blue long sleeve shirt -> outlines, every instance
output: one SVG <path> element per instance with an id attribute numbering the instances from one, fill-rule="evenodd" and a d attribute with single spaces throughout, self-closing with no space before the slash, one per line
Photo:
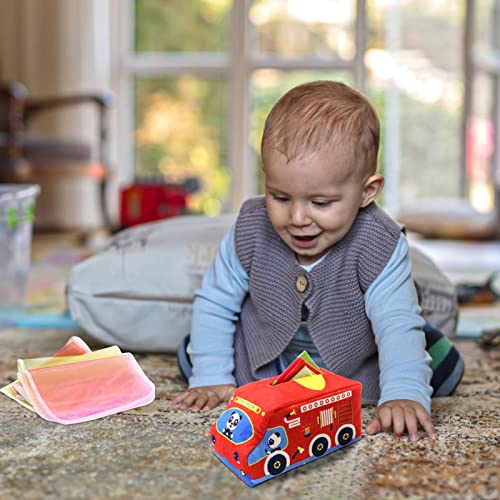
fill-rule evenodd
<path id="1" fill-rule="evenodd" d="M 364 297 L 366 314 L 371 322 L 379 355 L 380 381 L 381 394 L 378 404 L 395 399 L 410 399 L 421 403 L 430 415 L 431 378 L 432 372 L 429 366 L 431 359 L 425 348 L 425 337 L 422 329 L 425 323 L 421 316 L 412 279 L 407 239 L 402 233 L 399 242 L 384 269 L 367 290 Z M 188 349 L 193 365 L 193 373 L 189 380 L 190 387 L 226 384 L 235 384 L 234 375 L 233 338 L 242 303 L 249 290 L 249 279 L 238 258 L 234 245 L 234 225 L 225 236 L 215 258 L 206 272 L 200 289 L 196 292 L 193 308 L 191 339 Z M 303 323 L 299 328 L 290 344 L 280 357 L 279 362 L 283 369 L 303 350 L 307 351 L 320 366 L 325 366 L 307 330 L 307 323 Z M 309 272 L 319 261 L 304 267 Z"/>

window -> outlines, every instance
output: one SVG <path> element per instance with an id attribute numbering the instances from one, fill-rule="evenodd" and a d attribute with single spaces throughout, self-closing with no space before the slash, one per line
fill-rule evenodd
<path id="1" fill-rule="evenodd" d="M 496 212 L 500 217 L 500 155 L 498 151 L 498 145 L 500 141 L 500 0 L 468 0 L 466 69 L 466 97 L 465 101 L 466 113 L 465 141 L 466 147 L 466 187 L 472 203 L 479 211 L 490 212 L 496 207 Z"/>
<path id="2" fill-rule="evenodd" d="M 244 444 L 245 443 L 254 437 L 254 429 L 252 421 L 248 416 L 246 412 L 237 407 L 232 407 L 225 410 L 217 420 L 216 427 L 218 432 L 236 445 Z"/>
<path id="3" fill-rule="evenodd" d="M 367 2 L 363 0 L 192 0 L 130 0 L 118 3 L 121 10 L 128 8 L 121 21 L 132 39 L 124 51 L 123 73 L 129 92 L 124 101 L 134 108 L 130 121 L 121 124 L 133 131 L 133 167 L 136 176 L 164 176 L 173 182 L 188 176 L 199 177 L 204 188 L 191 198 L 191 209 L 209 214 L 237 209 L 245 198 L 262 191 L 259 163 L 259 145 L 265 117 L 276 99 L 294 85 L 313 79 L 339 79 L 364 91 L 375 105 L 381 119 L 383 144 L 379 162 L 386 177 L 383 204 L 392 212 L 396 212 L 401 204 L 436 195 L 461 196 L 463 189 L 463 117 L 462 40 L 465 10 L 465 1 L 408 0 L 397 2 L 386 0 Z"/>
<path id="4" fill-rule="evenodd" d="M 172 182 L 179 182 L 188 177 L 196 177 L 202 182 L 202 190 L 190 197 L 191 210 L 214 214 L 220 212 L 229 189 L 229 179 L 227 151 L 227 113 L 229 33 L 231 0 L 198 0 L 187 2 L 180 0 L 134 0 L 133 5 L 133 55 L 131 61 L 133 76 L 134 124 L 134 156 L 136 177 L 161 176 Z"/>
<path id="5" fill-rule="evenodd" d="M 461 156 L 462 98 L 463 93 L 462 76 L 462 29 L 465 4 L 461 1 L 406 0 L 396 1 L 374 1 L 368 15 L 368 49 L 366 60 L 370 77 L 367 83 L 370 94 L 379 105 L 383 126 L 384 148 L 382 155 L 386 184 L 384 191 L 384 202 L 389 211 L 397 213 L 399 206 L 412 205 L 424 198 L 461 196 L 462 161 Z"/>

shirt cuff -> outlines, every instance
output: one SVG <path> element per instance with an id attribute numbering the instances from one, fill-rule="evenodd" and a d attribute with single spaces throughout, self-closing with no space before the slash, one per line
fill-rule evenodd
<path id="1" fill-rule="evenodd" d="M 417 391 L 411 391 L 405 390 L 403 394 L 391 394 L 379 399 L 378 403 L 379 407 L 380 405 L 389 401 L 403 399 L 416 401 L 422 405 L 430 417 L 431 413 L 431 405 L 430 394 L 427 398 Z"/>
<path id="2" fill-rule="evenodd" d="M 198 376 L 194 375 L 189 378 L 189 388 L 209 386 L 218 385 L 236 385 L 236 381 L 234 376 L 230 375 L 224 376 L 225 375 L 203 376 Z"/>

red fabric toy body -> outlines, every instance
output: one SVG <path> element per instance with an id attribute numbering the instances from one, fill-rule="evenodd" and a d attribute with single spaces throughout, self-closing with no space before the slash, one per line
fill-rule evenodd
<path id="1" fill-rule="evenodd" d="M 302 353 L 280 376 L 249 383 L 237 389 L 226 409 L 211 429 L 211 438 L 215 455 L 234 473 L 249 486 L 253 486 L 339 449 L 360 439 L 361 435 L 361 395 L 362 387 L 359 382 L 337 375 L 316 366 L 306 353 Z"/>

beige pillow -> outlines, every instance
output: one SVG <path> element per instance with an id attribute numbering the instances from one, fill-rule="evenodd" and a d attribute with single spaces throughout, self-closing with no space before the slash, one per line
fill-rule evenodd
<path id="1" fill-rule="evenodd" d="M 477 211 L 464 199 L 442 198 L 424 199 L 415 205 L 403 207 L 398 215 L 397 220 L 405 225 L 409 231 L 415 232 L 429 238 L 471 240 L 483 240 L 494 239 L 500 235 L 500 222 L 496 217 L 494 213 L 484 214 Z"/>

